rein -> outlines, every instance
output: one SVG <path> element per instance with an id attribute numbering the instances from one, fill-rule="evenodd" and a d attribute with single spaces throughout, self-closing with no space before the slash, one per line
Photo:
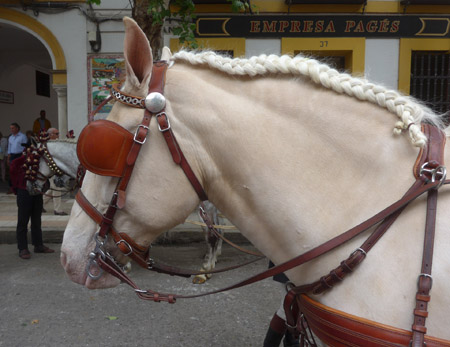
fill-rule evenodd
<path id="1" fill-rule="evenodd" d="M 207 196 L 181 150 L 172 131 L 169 119 L 165 111 L 165 99 L 163 95 L 165 73 L 168 65 L 164 62 L 155 62 L 148 96 L 144 99 L 127 95 L 116 88 L 111 93 L 116 100 L 126 105 L 139 108 L 145 108 L 144 116 L 135 133 L 129 148 L 119 158 L 122 165 L 119 171 L 115 165 L 107 173 L 98 163 L 98 158 L 80 149 L 83 145 L 82 137 L 90 125 L 85 128 L 80 136 L 78 151 L 80 161 L 85 168 L 96 173 L 120 178 L 106 212 L 102 215 L 86 198 L 80 189 L 75 199 L 80 206 L 100 227 L 94 238 L 97 245 L 90 256 L 86 271 L 91 278 L 96 279 L 105 271 L 131 286 L 141 299 L 174 303 L 177 299 L 194 298 L 226 291 L 251 284 L 299 266 L 333 250 L 379 223 L 368 239 L 334 270 L 314 283 L 291 288 L 285 299 L 285 308 L 288 327 L 293 330 L 302 332 L 305 320 L 296 299 L 300 294 L 309 293 L 317 294 L 329 289 L 336 283 L 341 281 L 364 259 L 375 244 L 395 221 L 404 209 L 413 201 L 428 192 L 427 215 L 422 269 L 418 279 L 417 305 L 414 311 L 411 345 L 415 347 L 423 345 L 426 333 L 425 320 L 428 315 L 427 308 L 432 281 L 431 272 L 438 189 L 450 183 L 446 178 L 446 168 L 442 166 L 445 137 L 441 131 L 431 126 L 425 125 L 429 140 L 428 146 L 421 150 L 414 168 L 416 181 L 402 198 L 367 220 L 322 244 L 290 260 L 228 287 L 197 295 L 179 295 L 140 289 L 122 270 L 111 255 L 105 249 L 109 233 L 112 236 L 117 246 L 125 256 L 129 256 L 140 265 L 150 270 L 172 274 L 173 267 L 164 267 L 148 258 L 149 250 L 138 245 L 125 234 L 116 232 L 112 225 L 116 210 L 124 208 L 126 200 L 126 189 L 141 147 L 145 143 L 152 117 L 156 118 L 159 130 L 164 137 L 171 153 L 173 161 L 181 167 L 201 201 L 207 200 Z M 128 143 L 129 132 L 115 123 L 112 128 Z M 205 223 L 210 229 L 215 229 L 206 216 Z M 226 271 L 222 269 L 208 272 L 212 273 Z M 94 267 L 98 274 L 91 272 Z"/>

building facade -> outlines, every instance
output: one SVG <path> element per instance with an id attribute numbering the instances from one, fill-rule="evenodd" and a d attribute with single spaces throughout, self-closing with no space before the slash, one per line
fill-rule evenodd
<path id="1" fill-rule="evenodd" d="M 251 13 L 233 13 L 226 0 L 197 0 L 196 5 L 196 37 L 201 47 L 213 49 L 235 57 L 246 57 L 262 54 L 306 54 L 323 59 L 336 67 L 364 77 L 372 81 L 417 97 L 441 114 L 450 111 L 450 0 L 386 0 L 382 1 L 348 0 L 250 0 Z M 72 128 L 77 136 L 88 121 L 88 114 L 109 92 L 110 86 L 124 78 L 122 49 L 124 33 L 121 18 L 131 14 L 130 2 L 125 0 L 104 0 L 100 6 L 89 6 L 83 1 L 30 1 L 28 5 L 16 0 L 1 0 L 0 5 L 0 93 L 0 132 L 7 133 L 10 122 L 17 122 L 22 125 L 22 130 L 28 130 L 41 109 L 46 109 L 49 120 L 63 133 Z M 164 43 L 174 51 L 180 48 L 179 42 L 170 32 L 170 21 L 163 30 Z M 100 110 L 100 117 L 106 116 L 110 105 Z"/>

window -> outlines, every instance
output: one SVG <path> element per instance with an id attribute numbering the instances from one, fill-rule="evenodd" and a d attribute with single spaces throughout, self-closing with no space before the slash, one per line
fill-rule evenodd
<path id="1" fill-rule="evenodd" d="M 364 68 L 365 38 L 282 38 L 281 49 L 281 54 L 291 54 L 295 55 L 299 53 L 308 55 L 312 55 L 318 59 L 326 62 L 339 70 L 346 70 L 351 73 L 361 74 L 364 73 Z"/>
<path id="2" fill-rule="evenodd" d="M 430 51 L 412 51 L 411 60 L 411 71 L 410 94 L 415 97 L 423 101 L 437 113 L 444 113 L 450 111 L 450 55 L 448 52 Z"/>
<path id="3" fill-rule="evenodd" d="M 36 94 L 42 96 L 50 97 L 50 75 L 36 70 Z"/>

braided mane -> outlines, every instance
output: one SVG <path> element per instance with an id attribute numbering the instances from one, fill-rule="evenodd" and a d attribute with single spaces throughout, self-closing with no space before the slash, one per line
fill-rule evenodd
<path id="1" fill-rule="evenodd" d="M 314 59 L 300 55 L 293 57 L 286 55 L 281 56 L 273 55 L 265 55 L 255 56 L 248 59 L 238 58 L 233 59 L 219 55 L 212 51 L 196 52 L 181 51 L 173 55 L 172 60 L 184 61 L 193 65 L 206 65 L 210 67 L 232 75 L 242 75 L 254 76 L 278 73 L 307 76 L 315 83 L 339 93 L 343 93 L 364 101 L 369 101 L 397 115 L 399 119 L 395 124 L 394 133 L 398 135 L 404 130 L 409 130 L 410 139 L 413 146 L 422 147 L 428 142 L 425 135 L 421 130 L 420 122 L 426 122 L 432 124 L 442 129 L 443 125 L 440 117 L 412 97 L 402 95 L 398 92 L 369 82 L 361 78 L 354 77 L 346 73 L 341 73 L 327 65 Z"/>

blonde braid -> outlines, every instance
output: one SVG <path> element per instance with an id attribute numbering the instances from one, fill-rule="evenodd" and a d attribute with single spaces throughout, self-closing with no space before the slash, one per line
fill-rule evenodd
<path id="1" fill-rule="evenodd" d="M 409 129 L 410 140 L 414 146 L 422 147 L 426 144 L 427 138 L 421 131 L 420 123 L 426 121 L 442 128 L 441 119 L 411 97 L 402 95 L 398 92 L 369 82 L 363 79 L 354 77 L 346 73 L 341 73 L 325 64 L 313 59 L 302 56 L 291 57 L 287 55 L 280 56 L 274 55 L 265 55 L 255 56 L 248 59 L 230 58 L 219 55 L 212 51 L 206 51 L 199 53 L 181 51 L 173 55 L 173 61 L 179 60 L 187 62 L 193 65 L 207 65 L 212 68 L 225 72 L 231 75 L 246 75 L 251 76 L 264 75 L 270 73 L 277 73 L 297 75 L 301 75 L 311 78 L 314 82 L 338 93 L 344 93 L 363 101 L 369 101 L 384 108 L 397 115 L 400 120 L 395 123 L 394 133 L 398 135 L 404 130 Z"/>

